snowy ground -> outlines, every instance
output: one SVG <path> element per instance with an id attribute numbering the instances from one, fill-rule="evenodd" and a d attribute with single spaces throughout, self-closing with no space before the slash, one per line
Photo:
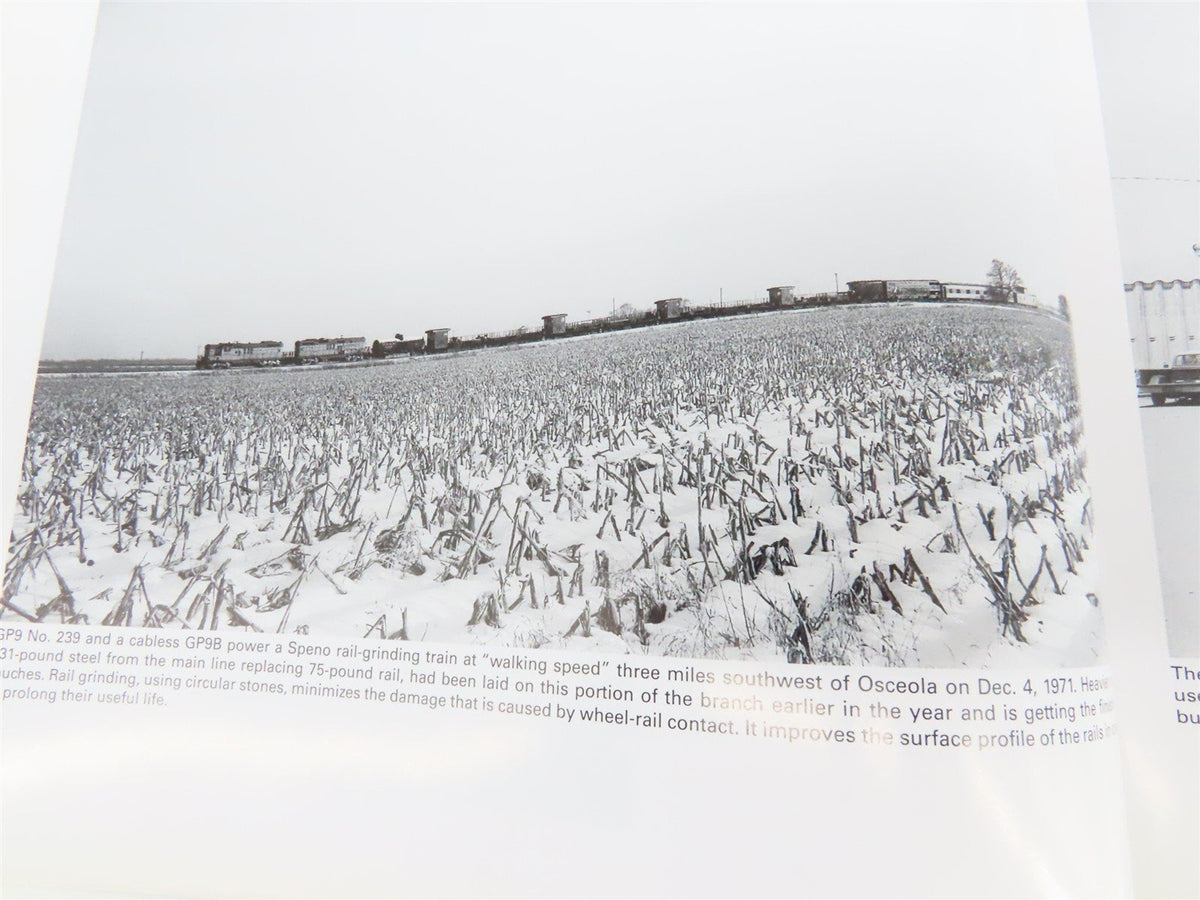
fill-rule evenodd
<path id="1" fill-rule="evenodd" d="M 799 311 L 675 326 L 376 367 L 41 380 L 38 385 L 21 499 L 6 571 L 6 617 L 157 627 L 238 629 L 694 657 L 935 666 L 1092 663 L 1100 646 L 1100 618 L 1088 545 L 1091 525 L 1067 328 L 1053 317 L 1023 309 L 917 306 Z"/>
<path id="2" fill-rule="evenodd" d="M 1158 552 L 1160 573 L 1166 613 L 1169 649 L 1174 656 L 1200 658 L 1200 405 L 1174 404 L 1162 407 L 1143 407 L 1141 414 Z"/>

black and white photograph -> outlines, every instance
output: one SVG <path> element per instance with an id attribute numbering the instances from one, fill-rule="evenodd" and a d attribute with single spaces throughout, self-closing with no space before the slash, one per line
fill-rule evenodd
<path id="1" fill-rule="evenodd" d="M 1038 38 L 1035 6 L 917 6 L 864 6 L 120 4 L 99 12 L 5 571 L 2 619 L 57 624 L 283 634 L 708 659 L 925 667 L 1089 665 L 1100 660 L 1103 634 L 1070 319 L 1088 315 L 1090 297 L 1070 295 L 1058 258 L 1062 242 L 1040 61 L 1055 49 Z"/>
<path id="2" fill-rule="evenodd" d="M 1091 22 L 1112 173 L 1112 188 L 1126 282 L 1124 286 L 1156 540 L 1168 645 L 1173 657 L 1200 658 L 1200 56 L 1197 52 L 1200 11 L 1196 4 L 1111 2 L 1092 4 Z M 1130 48 L 1154 45 L 1159 63 L 1148 68 Z"/>
<path id="3" fill-rule="evenodd" d="M 1200 343 L 1200 80 L 1197 5 L 1165 2 L 140 2 L 0 3 L 4 207 L 2 503 L 8 535 L 0 609 L 3 893 L 24 896 L 1190 896 L 1197 893 L 1200 587 Z"/>

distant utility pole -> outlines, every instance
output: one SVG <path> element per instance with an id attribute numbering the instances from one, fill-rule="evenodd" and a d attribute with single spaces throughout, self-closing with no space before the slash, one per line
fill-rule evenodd
<path id="1" fill-rule="evenodd" d="M 835 297 L 840 291 L 840 286 L 839 277 L 837 272 L 835 272 Z"/>
<path id="2" fill-rule="evenodd" d="M 723 287 L 722 287 L 720 288 L 719 289 L 719 302 L 723 304 Z"/>

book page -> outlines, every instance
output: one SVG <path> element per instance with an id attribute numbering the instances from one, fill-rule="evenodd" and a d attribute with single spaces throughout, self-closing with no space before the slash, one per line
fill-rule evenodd
<path id="1" fill-rule="evenodd" d="M 1117 677 L 1144 694 L 1167 697 L 1167 705 L 1140 703 L 1121 721 L 1129 752 L 1132 830 L 1146 894 L 1195 895 L 1200 889 L 1200 866 L 1195 849 L 1200 843 L 1200 732 L 1197 728 L 1197 679 L 1200 675 L 1200 420 L 1194 401 L 1197 378 L 1188 365 L 1200 346 L 1200 174 L 1200 60 L 1196 52 L 1200 15 L 1194 5 L 1104 3 L 1090 9 L 1120 243 L 1130 347 L 1137 388 L 1137 416 L 1142 429 L 1164 605 L 1163 619 L 1144 616 L 1148 656 L 1130 657 L 1128 670 L 1118 669 Z M 1142 65 L 1136 47 L 1155 46 L 1155 66 Z"/>
<path id="2" fill-rule="evenodd" d="M 85 82 L 62 92 L 63 122 L 81 110 L 68 191 L 62 155 L 41 199 L 64 215 L 41 234 L 58 256 L 20 291 L 5 281 L 5 501 L 13 512 L 3 608 L 6 886 L 18 893 L 327 894 L 1122 893 L 1136 885 L 1117 723 L 1132 698 L 1111 673 L 1143 640 L 1112 628 L 1136 605 L 1158 604 L 1149 513 L 1131 415 L 1105 413 L 1105 391 L 1133 397 L 1104 354 L 1128 349 L 1087 19 L 1083 7 L 128 6 L 100 7 Z M 64 843 L 77 853 L 69 870 L 53 863 Z"/>

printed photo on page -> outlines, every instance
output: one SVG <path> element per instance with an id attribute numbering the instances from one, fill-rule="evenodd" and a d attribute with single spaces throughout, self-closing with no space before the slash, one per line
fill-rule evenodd
<path id="1" fill-rule="evenodd" d="M 942 7 L 908 48 L 879 26 L 848 43 L 834 13 L 806 20 L 804 7 L 766 6 L 749 18 L 732 7 L 120 5 L 101 8 L 4 575 L 3 618 L 17 622 L 281 635 L 704 659 L 936 667 L 1084 666 L 1098 661 L 1103 638 L 1085 443 L 1074 374 L 1070 316 L 1087 314 L 1089 297 L 1064 296 L 1048 115 L 1019 27 L 1009 44 L 958 25 L 981 11 Z M 287 35 L 319 35 L 319 59 L 296 56 Z M 947 79 L 942 33 L 969 64 Z M 1190 365 L 1182 344 L 1169 360 L 1172 386 Z M 1172 398 L 1160 416 L 1189 416 Z"/>
<path id="2" fill-rule="evenodd" d="M 1126 282 L 1124 286 L 1141 417 L 1169 648 L 1173 657 L 1200 659 L 1200 312 L 1200 57 L 1196 52 L 1200 13 L 1195 4 L 1100 3 L 1090 10 L 1112 173 L 1112 188 Z M 1128 51 L 1132 43 L 1144 46 L 1150 41 L 1161 50 L 1162 63 L 1149 68 Z"/>

